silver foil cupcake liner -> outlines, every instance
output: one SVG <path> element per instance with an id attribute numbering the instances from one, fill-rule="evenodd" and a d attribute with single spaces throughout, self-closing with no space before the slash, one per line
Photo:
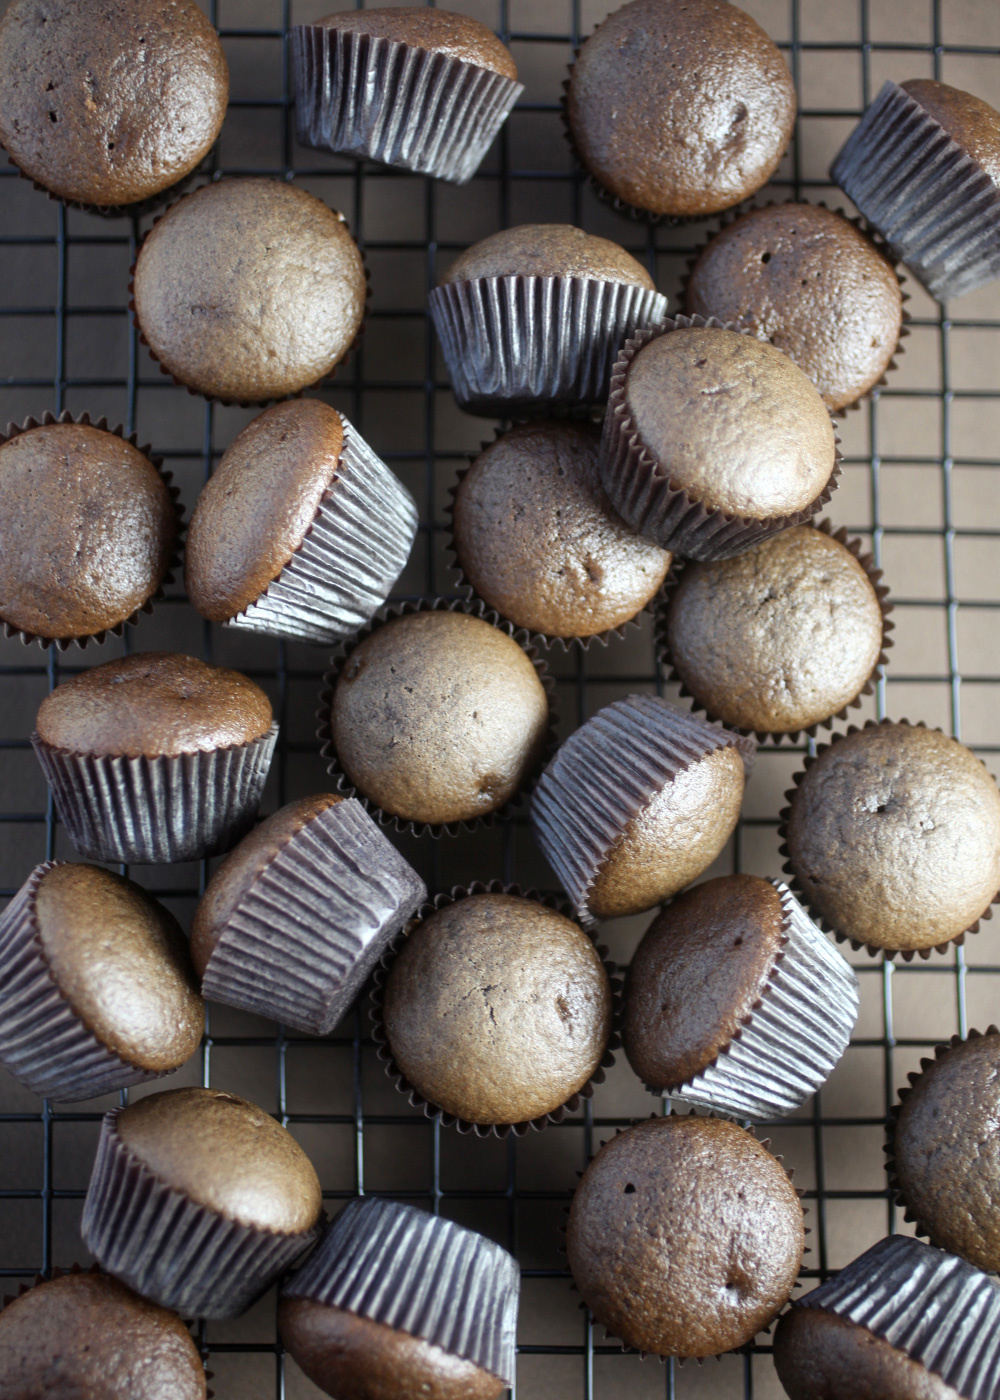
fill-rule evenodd
<path id="1" fill-rule="evenodd" d="M 834 161 L 829 174 L 931 294 L 941 301 L 964 295 L 1000 275 L 1000 192 L 986 173 L 914 98 L 895 82 L 887 81 Z"/>
<path id="2" fill-rule="evenodd" d="M 81 754 L 49 745 L 35 731 L 30 738 L 51 790 L 61 820 L 78 851 L 89 859 L 117 863 L 174 863 L 228 851 L 252 826 L 271 762 L 279 728 L 274 723 L 262 737 L 240 746 L 157 757 Z"/>
<path id="3" fill-rule="evenodd" d="M 577 918 L 591 924 L 594 920 L 587 907 L 590 888 L 606 858 L 625 828 L 659 790 L 695 762 L 721 747 L 737 747 L 749 772 L 757 750 L 753 739 L 725 730 L 653 696 L 635 694 L 604 707 L 565 740 L 540 778 L 531 800 L 531 819 L 537 842 L 571 900 Z"/>
<path id="4" fill-rule="evenodd" d="M 226 1318 L 239 1316 L 282 1274 L 303 1256 L 320 1235 L 320 1227 L 291 1235 L 243 1225 L 203 1206 L 159 1180 L 119 1138 L 116 1123 L 120 1108 L 105 1115 L 83 1211 L 81 1234 L 85 1244 L 103 1268 L 142 1295 L 187 1317 Z"/>
<path id="5" fill-rule="evenodd" d="M 785 884 L 773 881 L 782 903 L 784 943 L 756 1005 L 734 1037 L 709 1067 L 676 1089 L 664 1091 L 670 1097 L 744 1119 L 758 1120 L 787 1115 L 802 1105 L 825 1082 L 845 1052 L 860 1009 L 858 980 L 852 968 L 810 919 Z"/>
<path id="6" fill-rule="evenodd" d="M 315 519 L 291 559 L 260 596 L 243 611 L 225 622 L 226 627 L 320 644 L 332 644 L 356 632 L 381 608 L 406 564 L 417 531 L 418 513 L 413 498 L 342 413 L 344 443 L 335 478 L 320 500 Z"/>
<path id="7" fill-rule="evenodd" d="M 868 1330 L 940 1377 L 967 1400 L 1000 1400 L 1000 1288 L 994 1280 L 960 1258 L 903 1235 L 893 1235 L 878 1242 L 833 1278 L 793 1305 L 797 1308 L 818 1308 Z"/>
<path id="8" fill-rule="evenodd" d="M 42 184 L 29 174 L 7 153 L 7 163 L 16 170 L 19 177 L 32 185 L 35 190 L 45 195 L 52 201 L 63 205 L 67 208 L 94 214 L 104 218 L 139 218 L 155 212 L 187 191 L 199 174 L 198 166 L 176 182 L 158 193 L 128 205 L 98 205 L 64 197 Z"/>
<path id="9" fill-rule="evenodd" d="M 206 967 L 202 987 L 203 995 L 316 1035 L 328 1034 L 348 1009 L 390 941 L 428 895 L 423 883 L 356 800 L 349 799 L 321 812 L 296 833 L 258 875 L 231 915 Z"/>
<path id="10" fill-rule="evenodd" d="M 330 1227 L 305 1265 L 288 1279 L 282 1289 L 282 1298 L 301 1298 L 342 1309 L 429 1342 L 512 1384 L 515 1376 L 515 1347 L 520 1275 L 516 1259 L 498 1244 L 449 1220 L 399 1202 L 371 1197 L 349 1202 Z"/>
<path id="11" fill-rule="evenodd" d="M 372 160 L 461 184 L 471 179 L 523 89 L 522 83 L 467 61 L 384 37 L 310 24 L 292 26 L 292 74 L 296 97 L 297 139 L 301 145 Z"/>
<path id="12" fill-rule="evenodd" d="M 486 416 L 545 413 L 552 403 L 567 407 L 606 401 L 614 366 L 622 344 L 642 328 L 661 322 L 667 314 L 667 297 L 636 285 L 592 278 L 511 275 L 445 283 L 431 290 L 428 301 L 456 399 L 463 410 Z"/>
<path id="13" fill-rule="evenodd" d="M 601 481 L 613 506 L 632 528 L 682 557 L 708 561 L 735 556 L 792 526 L 806 523 L 829 501 L 838 483 L 841 460 L 837 436 L 833 469 L 824 489 L 805 509 L 786 515 L 757 520 L 704 506 L 683 487 L 675 486 L 643 443 L 625 398 L 626 375 L 632 360 L 643 347 L 660 336 L 692 328 L 718 328 L 749 336 L 750 329 L 738 323 L 678 315 L 654 327 L 639 330 L 621 349 L 613 371 L 601 449 Z"/>

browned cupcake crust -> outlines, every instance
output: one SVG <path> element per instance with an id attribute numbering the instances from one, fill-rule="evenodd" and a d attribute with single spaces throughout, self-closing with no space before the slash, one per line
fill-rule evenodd
<path id="1" fill-rule="evenodd" d="M 43 743 L 76 753 L 157 757 L 240 746 L 264 736 L 272 722 L 272 709 L 266 694 L 251 680 L 237 672 L 212 666 L 184 654 L 150 652 L 139 653 L 90 669 L 61 684 L 42 701 L 36 720 L 36 730 Z"/>
<path id="2" fill-rule="evenodd" d="M 8 1400 L 98 1400 L 206 1400 L 206 1380 L 199 1354 L 189 1331 L 175 1314 L 144 1299 L 115 1279 L 95 1272 L 69 1272 L 40 1283 L 6 1304 L 0 1312 L 0 1393 Z"/>
<path id="3" fill-rule="evenodd" d="M 902 290 L 892 265 L 875 244 L 840 214 L 815 205 L 790 203 L 749 211 L 713 237 L 697 258 L 689 278 L 684 309 L 688 315 L 714 316 L 723 321 L 743 320 L 799 365 L 816 386 L 830 409 L 839 410 L 857 401 L 882 379 L 898 346 L 902 327 Z"/>
<path id="4" fill-rule="evenodd" d="M 774 1336 L 774 1363 L 780 1380 L 791 1400 L 963 1400 L 958 1392 L 922 1364 L 866 1329 L 821 1308 L 793 1308 L 780 1319 Z"/>
<path id="5" fill-rule="evenodd" d="M 584 45 L 570 74 L 566 114 L 573 143 L 587 169 L 611 195 L 643 211 L 677 216 L 705 215 L 733 206 L 763 186 L 775 171 L 791 136 L 797 107 L 794 86 L 782 53 L 749 15 L 723 0 L 634 0 L 611 14 Z"/>
<path id="6" fill-rule="evenodd" d="M 420 7 L 387 7 L 336 13 L 312 22 L 319 26 L 383 38 L 444 55 L 485 69 L 512 80 L 517 80 L 517 70 L 511 53 L 492 31 L 475 19 L 443 10 Z"/>
<path id="7" fill-rule="evenodd" d="M 134 300 L 137 322 L 156 360 L 180 382 L 196 392 L 228 402 L 258 403 L 292 394 L 321 380 L 344 358 L 358 334 L 365 312 L 366 280 L 362 257 L 342 218 L 315 197 L 285 182 L 251 178 L 221 180 L 180 199 L 154 226 L 140 248 L 134 275 Z"/>
<path id="8" fill-rule="evenodd" d="M 996 186 L 1000 189 L 1000 112 L 975 95 L 932 79 L 912 79 L 901 83 L 902 87 L 984 171 Z"/>
<path id="9" fill-rule="evenodd" d="M 515 276 L 562 277 L 602 280 L 633 285 L 655 291 L 655 284 L 645 268 L 618 244 L 570 225 L 556 224 L 532 224 L 503 230 L 484 238 L 459 255 L 439 280 L 439 285 L 482 278 Z"/>
<path id="10" fill-rule="evenodd" d="M 62 0 L 55 12 L 44 0 L 12 0 L 0 23 L 0 140 L 23 173 L 65 200 L 105 207 L 129 205 L 167 189 L 195 168 L 214 142 L 222 126 L 228 99 L 228 69 L 219 37 L 199 7 L 190 0 L 107 0 L 99 8 L 85 0 Z"/>
<path id="11" fill-rule="evenodd" d="M 778 1314 L 793 1289 L 804 1249 L 803 1213 L 798 1197 L 781 1163 L 744 1129 L 726 1120 L 692 1117 L 653 1118 L 606 1142 L 583 1176 L 570 1210 L 566 1249 L 574 1282 L 596 1320 L 627 1345 L 663 1356 L 702 1357 L 718 1354 L 748 1342 Z"/>

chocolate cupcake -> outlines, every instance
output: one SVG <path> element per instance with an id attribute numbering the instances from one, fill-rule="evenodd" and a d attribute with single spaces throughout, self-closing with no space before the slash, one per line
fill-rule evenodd
<path id="1" fill-rule="evenodd" d="M 569 225 L 523 225 L 490 235 L 458 256 L 429 297 L 429 304 L 457 402 L 466 411 L 490 416 L 535 415 L 554 404 L 563 408 L 606 401 L 615 358 L 622 343 L 639 329 L 662 321 L 668 305 L 643 266 L 617 244 Z"/>
<path id="2" fill-rule="evenodd" d="M 629 530 L 613 511 L 601 487 L 598 468 L 599 432 L 595 425 L 550 421 L 517 426 L 484 448 L 453 491 L 452 546 L 461 577 L 480 598 L 515 625 L 549 638 L 586 643 L 623 629 L 656 595 L 669 571 L 672 555 Z"/>
<path id="3" fill-rule="evenodd" d="M 384 602 L 406 563 L 417 530 L 417 510 L 413 498 L 344 416 L 317 399 L 301 399 L 272 406 L 249 424 L 232 443 L 200 495 L 192 520 L 185 555 L 185 583 L 191 602 L 207 619 L 242 629 L 328 645 L 357 631 Z"/>
<path id="4" fill-rule="evenodd" d="M 54 1270 L 51 1278 L 21 1289 L 17 1298 L 6 1297 L 0 1310 L 0 1393 L 12 1400 L 27 1400 L 44 1396 L 57 1400 L 189 1400 L 206 1400 L 206 1378 L 200 1355 L 187 1327 L 176 1315 L 145 1300 L 114 1279 L 94 1269 L 84 1272 L 76 1265 L 70 1271 Z"/>
<path id="5" fill-rule="evenodd" d="M 630 1065 L 651 1091 L 747 1119 L 766 1119 L 793 1112 L 826 1081 L 845 1051 L 859 1010 L 858 980 L 852 969 L 810 920 L 785 885 L 739 874 L 711 880 L 679 895 L 647 930 L 632 960 L 625 997 L 624 1042 Z"/>
<path id="6" fill-rule="evenodd" d="M 601 480 L 613 506 L 632 528 L 684 557 L 712 560 L 734 556 L 791 526 L 807 522 L 830 497 L 839 473 L 837 441 L 827 407 L 809 378 L 786 355 L 737 326 L 679 316 L 626 342 L 615 364 L 601 450 Z"/>
<path id="7" fill-rule="evenodd" d="M 191 957 L 202 981 L 204 996 L 318 1035 L 328 1034 L 344 1015 L 391 939 L 428 896 L 424 884 L 357 802 L 327 793 L 288 804 L 248 835 L 215 872 L 197 908 L 191 931 Z"/>
<path id="8" fill-rule="evenodd" d="M 661 661 L 669 673 L 711 718 L 759 737 L 794 737 L 847 716 L 847 707 L 860 705 L 860 696 L 871 694 L 890 643 L 887 592 L 870 554 L 862 556 L 860 542 L 822 521 L 818 529 L 808 525 L 790 528 L 732 559 L 689 563 L 657 612 L 657 636 Z"/>
<path id="9" fill-rule="evenodd" d="M 590 920 L 639 913 L 673 896 L 709 867 L 723 849 L 738 821 L 746 776 L 755 755 L 755 742 L 717 727 L 652 696 L 634 695 L 606 706 L 565 740 L 541 777 L 532 799 L 531 814 L 535 837 L 580 918 Z"/>
<path id="10" fill-rule="evenodd" d="M 568 1261 L 575 1286 L 598 1322 L 625 1345 L 665 1357 L 706 1357 L 741 1347 L 770 1324 L 787 1301 L 794 1287 L 804 1248 L 803 1211 L 797 1194 L 782 1164 L 746 1130 L 725 1120 L 692 1117 L 651 1118 L 607 1141 L 584 1173 L 571 1205 L 567 1234 Z"/>
<path id="11" fill-rule="evenodd" d="M 781 830 L 786 866 L 811 913 L 839 936 L 875 952 L 929 955 L 975 931 L 1000 889 L 1000 793 L 984 765 L 970 750 L 937 730 L 883 719 L 832 737 L 796 776 Z"/>
<path id="12" fill-rule="evenodd" d="M 291 29 L 298 141 L 302 145 L 373 160 L 462 184 L 472 178 L 523 88 L 509 50 L 484 24 L 464 15 L 419 7 L 392 7 L 334 14 Z"/>
<path id="13" fill-rule="evenodd" d="M 880 248 L 841 214 L 815 204 L 789 203 L 751 210 L 714 235 L 700 253 L 689 272 L 684 308 L 687 314 L 746 323 L 757 334 L 766 337 L 805 371 L 831 410 L 841 410 L 855 403 L 886 378 L 903 333 L 903 294 L 893 265 Z"/>
<path id="14" fill-rule="evenodd" d="M 197 991 L 186 940 L 178 924 L 166 909 L 134 883 L 97 866 L 46 862 L 37 866 L 0 917 L 0 1061 L 25 1086 L 41 1096 L 63 1101 L 86 1099 L 163 1076 L 183 1065 L 198 1048 L 204 1029 L 204 1006 Z"/>
<path id="15" fill-rule="evenodd" d="M 255 178 L 216 181 L 182 198 L 157 221 L 141 245 L 134 271 L 133 296 L 135 323 L 160 368 L 195 393 L 227 403 L 256 404 L 294 394 L 324 379 L 352 348 L 364 319 L 367 289 L 364 263 L 343 217 L 306 192 L 285 182 Z"/>
<path id="16" fill-rule="evenodd" d="M 86 671 L 61 684 L 42 701 L 31 741 L 53 794 L 58 813 L 78 851 L 89 858 L 110 862 L 165 863 L 194 859 L 229 849 L 252 824 L 276 744 L 277 729 L 267 695 L 245 676 L 184 655 L 152 652 L 131 655 Z"/>
<path id="17" fill-rule="evenodd" d="M 774 43 L 748 14 L 723 0 L 633 0 L 607 17 L 580 49 L 567 86 L 566 115 L 570 144 L 600 191 L 618 207 L 653 216 L 702 216 L 732 207 L 762 188 L 772 176 L 791 138 L 796 112 L 795 88 L 785 60 Z"/>
<path id="18" fill-rule="evenodd" d="M 520 1278 L 516 1260 L 497 1244 L 446 1219 L 398 1202 L 370 1197 L 349 1202 L 307 1262 L 283 1285 L 277 1318 L 282 1341 L 309 1378 L 329 1396 L 378 1396 L 380 1400 L 403 1400 L 418 1394 L 438 1400 L 495 1400 L 514 1381 L 516 1328 Z"/>
<path id="19" fill-rule="evenodd" d="M 0 489 L 5 505 L 0 518 L 0 615 L 6 635 L 65 649 L 72 642 L 103 641 L 109 631 L 121 636 L 125 622 L 135 624 L 141 611 L 148 612 L 177 567 L 180 509 L 170 473 L 119 426 L 110 431 L 104 417 L 94 424 L 86 413 L 77 420 L 65 412 L 57 419 L 47 412 L 41 421 L 29 417 L 23 425 L 10 424 L 0 439 Z"/>
<path id="20" fill-rule="evenodd" d="M 224 121 L 228 99 L 228 69 L 220 39 L 198 5 L 189 0 L 112 0 L 98 8 L 81 0 L 69 0 L 53 15 L 35 0 L 11 0 L 0 23 L 0 139 L 13 163 L 37 186 L 70 203 L 112 211 L 150 200 L 192 172 L 215 142 Z"/>
<path id="21" fill-rule="evenodd" d="M 188 1088 L 154 1094 L 105 1115 L 81 1224 L 82 1240 L 105 1269 L 147 1298 L 188 1315 L 210 1318 L 237 1317 L 312 1246 L 319 1234 L 321 1191 L 314 1169 L 295 1139 L 272 1117 L 244 1099 L 214 1089 Z"/>
<path id="22" fill-rule="evenodd" d="M 962 296 L 1000 275 L 1000 113 L 970 93 L 934 80 L 916 78 L 900 85 L 888 80 L 832 164 L 829 175 L 847 193 L 862 214 L 935 298 L 942 301 Z"/>

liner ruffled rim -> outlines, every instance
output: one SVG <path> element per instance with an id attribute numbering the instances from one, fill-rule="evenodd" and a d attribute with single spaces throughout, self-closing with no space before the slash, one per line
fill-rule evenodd
<path id="1" fill-rule="evenodd" d="M 135 203 L 124 205 L 99 205 L 62 196 L 27 173 L 14 159 L 6 149 L 2 148 L 10 166 L 16 170 L 20 178 L 30 183 L 35 190 L 46 195 L 50 200 L 63 205 L 68 209 L 78 210 L 106 218 L 124 217 L 137 219 L 161 209 L 167 202 L 176 196 L 184 194 L 199 176 L 201 163 L 207 159 L 219 138 L 218 134 L 212 145 L 194 168 L 168 187 Z"/>
<path id="2" fill-rule="evenodd" d="M 520 885 L 494 880 L 487 883 L 476 881 L 466 887 L 456 886 L 423 905 L 412 920 L 394 937 L 375 971 L 370 1014 L 378 1057 L 397 1090 L 406 1096 L 413 1107 L 422 1109 L 427 1118 L 439 1120 L 446 1127 L 456 1126 L 458 1132 L 484 1138 L 492 1137 L 523 1136 L 530 1130 L 541 1131 L 551 1123 L 561 1123 L 567 1114 L 578 1111 L 582 1100 L 591 1098 L 597 1085 L 604 1082 L 607 1070 L 616 1063 L 615 1051 L 621 1047 L 620 1031 L 623 999 L 623 983 L 615 963 L 608 958 L 608 948 L 597 942 L 593 930 L 579 924 L 568 901 L 564 898 L 521 889 Z M 385 984 L 392 965 L 410 934 L 435 913 L 468 897 L 483 894 L 506 894 L 532 901 L 560 914 L 578 925 L 593 945 L 607 974 L 611 993 L 611 1028 L 604 1054 L 587 1082 L 560 1106 L 537 1118 L 512 1124 L 477 1124 L 451 1114 L 430 1102 L 409 1082 L 393 1057 L 384 1024 Z"/>
<path id="3" fill-rule="evenodd" d="M 16 438 L 37 428 L 58 425 L 72 425 L 88 427 L 111 434 L 137 449 L 151 464 L 167 490 L 176 520 L 175 538 L 164 575 L 156 589 L 144 603 L 127 617 L 110 627 L 79 637 L 47 638 L 3 621 L 3 633 L 6 638 L 19 637 L 25 646 L 37 641 L 42 648 L 54 646 L 61 652 L 74 644 L 83 649 L 91 642 L 102 645 L 109 635 L 122 636 L 126 626 L 136 626 L 142 613 L 151 614 L 155 603 L 164 598 L 166 586 L 174 583 L 181 569 L 181 541 L 185 528 L 183 521 L 184 508 L 179 499 L 179 488 L 173 485 L 173 473 L 163 468 L 163 457 L 153 455 L 150 444 L 139 445 L 137 432 L 126 434 L 123 424 L 110 427 L 105 416 L 93 421 L 87 412 L 75 415 L 64 409 L 58 416 L 46 411 L 40 419 L 30 416 L 20 424 L 9 422 L 5 431 L 0 431 L 0 447 Z"/>

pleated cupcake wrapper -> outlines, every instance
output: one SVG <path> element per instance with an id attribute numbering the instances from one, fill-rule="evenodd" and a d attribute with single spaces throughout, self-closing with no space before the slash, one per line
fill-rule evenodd
<path id="1" fill-rule="evenodd" d="M 704 506 L 684 488 L 673 485 L 644 443 L 626 402 L 626 376 L 632 360 L 643 347 L 661 335 L 682 332 L 690 328 L 718 328 L 750 336 L 750 328 L 735 322 L 724 323 L 714 318 L 677 316 L 654 327 L 640 330 L 623 345 L 613 371 L 601 450 L 601 481 L 613 506 L 632 528 L 682 557 L 709 561 L 733 557 L 792 526 L 806 523 L 829 501 L 837 485 L 840 471 L 839 439 L 835 437 L 834 467 L 824 489 L 805 509 L 785 515 L 759 520 Z"/>
<path id="2" fill-rule="evenodd" d="M 67 208 L 94 214 L 104 218 L 123 218 L 138 219 L 156 211 L 179 196 L 187 192 L 198 175 L 197 167 L 172 185 L 156 194 L 128 205 L 99 205 L 61 196 L 31 176 L 5 151 L 9 165 L 16 170 L 20 178 L 30 183 L 35 190 L 45 195 L 52 201 L 62 204 Z"/>
<path id="3" fill-rule="evenodd" d="M 825 519 L 810 524 L 837 541 L 849 550 L 864 570 L 875 593 L 882 616 L 882 641 L 880 653 L 869 677 L 855 698 L 834 714 L 804 729 L 793 731 L 753 730 L 726 722 L 690 691 L 673 660 L 669 647 L 668 620 L 675 591 L 684 579 L 684 565 L 672 566 L 661 592 L 655 601 L 655 641 L 657 657 L 669 681 L 679 684 L 681 696 L 693 700 L 692 709 L 703 714 L 714 723 L 721 723 L 734 732 L 779 744 L 784 739 L 798 743 L 804 735 L 815 738 L 820 729 L 832 730 L 833 722 L 847 720 L 851 709 L 860 709 L 862 698 L 874 694 L 876 681 L 883 675 L 889 659 L 886 653 L 895 643 L 887 634 L 896 626 L 889 616 L 895 609 L 889 598 L 889 587 L 882 582 L 883 571 L 874 567 L 874 554 L 862 552 L 863 546 L 860 539 L 849 536 L 845 526 L 834 530 L 831 521 Z"/>
<path id="4" fill-rule="evenodd" d="M 377 1054 L 398 1091 L 406 1096 L 413 1107 L 422 1109 L 426 1117 L 439 1120 L 446 1127 L 454 1126 L 460 1134 L 473 1134 L 481 1138 L 492 1137 L 523 1136 L 530 1130 L 541 1131 L 551 1123 L 561 1123 L 567 1114 L 578 1111 L 582 1100 L 591 1098 L 596 1086 L 606 1081 L 606 1070 L 615 1064 L 615 1052 L 621 1045 L 620 1029 L 622 1014 L 623 986 L 615 963 L 607 958 L 608 949 L 597 942 L 592 928 L 584 926 L 584 931 L 592 942 L 608 977 L 612 1000 L 611 1030 L 605 1052 L 597 1068 L 586 1083 L 560 1106 L 534 1119 L 511 1124 L 479 1124 L 452 1115 L 423 1097 L 409 1081 L 393 1057 L 384 1022 L 385 985 L 389 971 L 405 942 L 417 926 L 439 910 L 468 897 L 481 894 L 504 894 L 531 900 L 572 919 L 576 918 L 568 901 L 532 890 L 524 891 L 517 885 L 495 880 L 488 883 L 477 881 L 466 887 L 454 886 L 450 893 L 438 895 L 422 907 L 413 921 L 392 939 L 376 970 L 370 1014 Z"/>
<path id="5" fill-rule="evenodd" d="M 263 869 L 232 913 L 206 967 L 202 989 L 206 998 L 244 1009 L 316 1035 L 329 1034 L 349 1007 L 391 939 L 427 897 L 425 885 L 355 800 L 347 800 L 323 811 L 295 834 Z"/>
<path id="6" fill-rule="evenodd" d="M 863 726 L 852 725 L 843 733 L 833 732 L 826 743 L 817 745 L 815 755 L 805 755 L 802 768 L 793 775 L 793 786 L 784 793 L 788 805 L 779 812 L 779 854 L 785 858 L 782 871 L 789 876 L 789 886 L 801 901 L 818 927 L 836 938 L 838 942 L 848 942 L 855 951 L 865 949 L 872 958 L 882 954 L 890 961 L 898 957 L 909 963 L 917 954 L 923 960 L 929 959 L 933 953 L 945 954 L 950 947 L 964 945 L 966 936 L 978 932 L 981 922 L 992 919 L 992 906 L 1000 902 L 1000 890 L 975 921 L 958 936 L 931 947 L 909 950 L 895 950 L 867 944 L 840 930 L 817 909 L 813 908 L 791 862 L 788 842 L 789 820 L 798 788 L 805 775 L 827 749 L 860 729 L 872 728 L 892 723 L 911 724 L 906 718 L 895 721 L 886 718 L 881 720 L 867 720 Z M 917 721 L 915 727 L 928 728 L 924 722 Z M 935 726 L 936 732 L 944 732 Z"/>
<path id="7" fill-rule="evenodd" d="M 185 1315 L 214 1319 L 236 1317 L 246 1310 L 278 1276 L 296 1263 L 320 1236 L 320 1226 L 299 1233 L 283 1233 L 242 1225 L 198 1203 L 160 1180 L 120 1139 L 117 1129 L 118 1108 L 105 1115 L 82 1218 L 81 1232 L 84 1243 L 104 1269 L 145 1297 Z"/>
<path id="8" fill-rule="evenodd" d="M 590 890 L 597 875 L 623 831 L 657 793 L 691 765 L 716 750 L 730 746 L 737 747 L 749 772 L 757 750 L 754 740 L 717 727 L 656 697 L 636 694 L 606 706 L 565 740 L 539 780 L 531 801 L 531 819 L 536 840 L 570 898 L 576 918 L 589 925 L 595 921 L 587 906 Z"/>
<path id="9" fill-rule="evenodd" d="M 824 1311 L 868 1330 L 941 1378 L 967 1400 L 1000 1400 L 1000 1288 L 991 1278 L 963 1260 L 901 1234 L 882 1239 L 834 1277 L 793 1306 Z"/>
<path id="10" fill-rule="evenodd" d="M 471 179 L 524 87 L 520 82 L 467 61 L 384 37 L 309 24 L 292 27 L 292 73 L 296 96 L 297 138 L 301 145 L 369 159 L 460 184 Z"/>
<path id="11" fill-rule="evenodd" d="M 335 789 L 341 796 L 357 798 L 368 814 L 382 826 L 390 826 L 398 832 L 438 839 L 444 835 L 455 836 L 462 831 L 473 831 L 510 818 L 532 789 L 542 768 L 557 746 L 556 686 L 545 661 L 539 657 L 534 639 L 528 632 L 502 620 L 497 613 L 476 600 L 449 599 L 438 597 L 387 605 L 379 610 L 366 626 L 353 637 L 340 642 L 333 655 L 330 669 L 325 673 L 316 718 L 320 722 L 317 732 L 321 745 L 320 755 L 328 760 L 327 771 L 335 780 Z M 336 754 L 331 733 L 331 709 L 334 690 L 339 677 L 356 647 L 382 625 L 391 620 L 425 611 L 443 611 L 458 612 L 482 619 L 513 639 L 531 660 L 548 699 L 549 717 L 546 741 L 535 771 L 529 775 L 521 790 L 503 806 L 482 816 L 456 822 L 430 823 L 406 819 L 384 811 L 352 784 Z"/>
<path id="12" fill-rule="evenodd" d="M 413 497 L 343 415 L 344 442 L 337 473 L 321 499 L 314 520 L 290 561 L 252 604 L 224 624 L 228 627 L 319 644 L 332 644 L 360 629 L 383 604 L 406 564 L 417 530 L 418 514 Z"/>
<path id="13" fill-rule="evenodd" d="M 89 859 L 118 863 L 161 864 L 201 858 L 230 849 L 252 826 L 271 762 L 279 730 L 274 723 L 262 737 L 242 745 L 170 756 L 136 757 L 77 753 L 48 744 L 35 731 L 30 738 L 51 790 L 60 817 L 76 849 Z"/>
<path id="14" fill-rule="evenodd" d="M 348 1202 L 308 1260 L 282 1287 L 283 1298 L 301 1298 L 344 1310 L 428 1342 L 512 1384 L 515 1372 L 516 1327 L 521 1278 L 517 1262 L 505 1249 L 477 1233 L 412 1206 L 385 1199 L 372 1197 Z"/>
<path id="15" fill-rule="evenodd" d="M 986 173 L 904 89 L 888 80 L 834 161 L 829 174 L 931 294 L 941 301 L 964 295 L 1000 275 L 1000 192 Z"/>
<path id="16" fill-rule="evenodd" d="M 92 427 L 112 434 L 133 446 L 149 460 L 166 487 L 176 516 L 177 535 L 163 580 L 147 601 L 122 621 L 109 628 L 81 637 L 46 638 L 3 621 L 3 633 L 6 638 L 19 637 L 25 645 L 37 642 L 45 649 L 53 645 L 62 652 L 73 644 L 85 649 L 89 641 L 100 646 L 110 634 L 121 637 L 126 625 L 136 626 L 142 613 L 151 613 L 156 602 L 163 597 L 166 585 L 173 583 L 181 564 L 179 541 L 184 528 L 183 519 L 184 509 L 179 500 L 179 489 L 173 485 L 173 474 L 163 469 L 163 459 L 152 455 L 151 447 L 147 444 L 140 447 L 136 432 L 126 435 L 123 425 L 110 426 L 105 416 L 93 421 L 88 413 L 74 415 L 65 409 L 57 417 L 47 410 L 40 419 L 30 416 L 22 424 L 8 423 L 6 431 L 0 433 L 0 446 L 33 429 L 56 424 L 72 424 Z"/>
<path id="17" fill-rule="evenodd" d="M 513 276 L 479 278 L 443 284 L 430 291 L 428 302 L 457 402 L 466 411 L 487 416 L 544 413 L 550 404 L 572 406 L 604 402 L 608 395 L 612 371 L 622 345 L 640 329 L 661 322 L 666 316 L 668 300 L 658 292 L 630 284 L 594 278 Z"/>

